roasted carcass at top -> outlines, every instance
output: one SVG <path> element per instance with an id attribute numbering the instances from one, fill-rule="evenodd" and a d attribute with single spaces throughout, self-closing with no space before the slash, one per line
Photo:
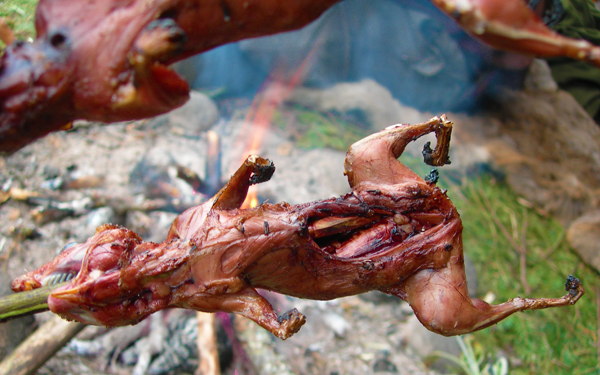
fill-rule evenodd
<path id="1" fill-rule="evenodd" d="M 269 0 L 78 0 L 41 0 L 37 7 L 35 23 L 37 38 L 33 43 L 18 42 L 7 48 L 0 62 L 0 152 L 11 152 L 48 133 L 68 126 L 75 118 L 110 122 L 149 117 L 166 112 L 181 105 L 188 99 L 189 88 L 187 83 L 167 67 L 171 63 L 220 45 L 242 39 L 281 32 L 301 27 L 318 17 L 321 13 L 338 0 L 300 1 Z"/>
<path id="2" fill-rule="evenodd" d="M 451 123 L 443 116 L 418 125 L 395 125 L 355 143 L 350 149 L 345 160 L 345 171 L 352 191 L 345 196 L 297 205 L 267 203 L 251 209 L 240 209 L 250 185 L 268 180 L 274 171 L 273 163 L 256 156 L 250 156 L 221 191 L 203 205 L 189 209 L 176 218 L 165 241 L 159 244 L 145 242 L 130 230 L 112 225 L 101 226 L 87 242 L 69 247 L 48 264 L 15 280 L 11 287 L 17 292 L 38 288 L 55 280 L 70 279 L 69 284 L 54 290 L 48 299 L 50 309 L 64 318 L 90 324 L 113 326 L 135 324 L 153 312 L 169 307 L 189 308 L 201 311 L 226 311 L 246 316 L 284 340 L 299 330 L 306 319 L 295 309 L 279 317 L 271 306 L 255 289 L 260 288 L 302 298 L 328 300 L 374 290 L 390 294 L 409 302 L 419 320 L 430 330 L 445 335 L 463 334 L 487 327 L 518 311 L 568 305 L 576 302 L 585 291 L 577 279 L 569 277 L 566 287 L 568 294 L 561 298 L 517 298 L 496 306 L 468 296 L 463 259 L 462 226 L 460 217 L 445 191 L 435 186 L 436 177 L 423 179 L 397 160 L 407 144 L 427 133 L 435 132 L 438 140 L 435 150 L 425 147 L 424 153 L 429 164 L 442 165 L 447 162 Z"/>
<path id="3" fill-rule="evenodd" d="M 73 0 L 40 0 L 36 14 L 37 39 L 32 43 L 18 42 L 7 48 L 0 62 L 0 152 L 9 153 L 52 131 L 68 128 L 74 119 L 83 119 L 110 122 L 144 118 L 166 112 L 183 104 L 188 98 L 188 84 L 166 67 L 171 63 L 220 45 L 242 39 L 285 31 L 303 26 L 316 18 L 325 10 L 339 0 L 305 0 L 297 1 L 275 0 Z M 600 49 L 584 41 L 577 41 L 562 37 L 545 27 L 543 23 L 526 5 L 524 0 L 432 0 L 438 7 L 457 20 L 464 29 L 494 47 L 543 56 L 566 56 L 588 60 L 600 66 Z"/>

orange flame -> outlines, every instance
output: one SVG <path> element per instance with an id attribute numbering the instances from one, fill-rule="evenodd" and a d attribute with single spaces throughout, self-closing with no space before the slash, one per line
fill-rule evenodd
<path id="1" fill-rule="evenodd" d="M 290 80 L 285 86 L 282 82 L 278 82 L 273 78 L 277 76 L 274 70 L 265 81 L 253 101 L 244 122 L 244 128 L 240 134 L 247 134 L 246 126 L 251 126 L 251 131 L 252 137 L 247 152 L 243 154 L 243 161 L 249 155 L 255 154 L 259 152 L 259 148 L 275 112 L 288 97 L 294 88 L 303 83 L 307 73 L 312 65 L 313 57 L 321 43 L 315 43 Z M 257 189 L 256 185 L 250 187 L 242 208 L 252 208 L 258 206 Z M 319 35 L 321 40 L 323 35 Z"/>

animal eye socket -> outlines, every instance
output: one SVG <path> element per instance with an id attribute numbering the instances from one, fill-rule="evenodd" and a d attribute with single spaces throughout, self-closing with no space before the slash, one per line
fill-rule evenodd
<path id="1" fill-rule="evenodd" d="M 54 32 L 50 37 L 50 42 L 53 47 L 58 48 L 65 44 L 67 37 L 61 32 Z"/>
<path id="2" fill-rule="evenodd" d="M 60 250 L 61 253 L 73 246 L 77 244 L 76 242 L 72 242 L 67 244 L 62 248 L 61 252 Z"/>

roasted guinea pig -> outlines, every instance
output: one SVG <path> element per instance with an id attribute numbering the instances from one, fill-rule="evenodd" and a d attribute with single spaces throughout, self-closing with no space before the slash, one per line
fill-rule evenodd
<path id="1" fill-rule="evenodd" d="M 145 242 L 129 229 L 110 225 L 101 226 L 87 242 L 68 247 L 50 263 L 15 280 L 11 287 L 17 292 L 68 279 L 68 284 L 53 291 L 47 301 L 51 311 L 69 320 L 108 326 L 134 324 L 160 309 L 177 307 L 209 312 L 224 311 L 246 316 L 282 339 L 290 337 L 304 324 L 305 318 L 295 309 L 280 317 L 255 288 L 265 289 L 301 298 L 327 300 L 377 290 L 396 296 L 410 303 L 420 321 L 430 330 L 445 335 L 463 334 L 487 327 L 518 311 L 573 304 L 582 296 L 583 289 L 578 280 L 569 277 L 566 297 L 534 299 L 519 298 L 494 306 L 468 296 L 463 260 L 461 217 L 444 191 L 435 185 L 435 178 L 423 179 L 397 160 L 407 144 L 425 134 L 436 132 L 437 144 L 433 151 L 427 144 L 424 153 L 429 164 L 442 165 L 447 163 L 451 124 L 443 115 L 418 125 L 395 125 L 351 145 L 345 161 L 345 171 L 352 191 L 345 196 L 297 205 L 266 203 L 252 209 L 240 209 L 250 185 L 268 180 L 275 170 L 271 161 L 250 155 L 221 191 L 204 204 L 187 210 L 175 219 L 165 241 L 159 244 Z"/>
<path id="2" fill-rule="evenodd" d="M 36 38 L 33 43 L 19 42 L 7 47 L 0 61 L 0 152 L 12 152 L 52 131 L 67 127 L 75 118 L 107 122 L 145 118 L 166 112 L 183 104 L 189 97 L 189 85 L 167 66 L 174 62 L 229 42 L 296 29 L 315 19 L 330 6 L 340 0 L 298 1 L 268 0 L 121 0 L 40 0 L 35 15 Z"/>
<path id="3" fill-rule="evenodd" d="M 168 68 L 169 64 L 229 42 L 291 30 L 306 25 L 339 0 L 159 0 L 155 1 L 137 0 L 40 0 L 36 13 L 35 23 L 37 36 L 33 43 L 19 42 L 7 47 L 0 61 L 0 153 L 10 153 L 53 131 L 69 128 L 72 121 L 78 119 L 112 122 L 144 118 L 164 113 L 183 104 L 189 97 L 189 85 Z M 432 0 L 440 9 L 456 19 L 459 25 L 476 37 L 494 47 L 540 56 L 568 56 L 600 64 L 600 49 L 584 41 L 577 41 L 563 37 L 550 30 L 521 0 Z"/>

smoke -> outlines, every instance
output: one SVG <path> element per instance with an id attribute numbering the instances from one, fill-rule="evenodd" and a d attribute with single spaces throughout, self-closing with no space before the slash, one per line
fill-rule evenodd
<path id="1" fill-rule="evenodd" d="M 423 111 L 469 111 L 477 105 L 477 98 L 496 83 L 506 81 L 502 72 L 490 64 L 493 53 L 472 39 L 429 2 L 403 0 L 346 0 L 333 7 L 316 21 L 301 30 L 229 44 L 195 57 L 188 63 L 193 87 L 197 89 L 219 90 L 225 96 L 244 96 L 253 97 L 266 78 L 288 82 L 309 54 L 311 66 L 304 78 L 304 85 L 310 87 L 327 87 L 340 82 L 351 82 L 369 78 L 388 88 L 394 97 L 404 104 Z"/>

